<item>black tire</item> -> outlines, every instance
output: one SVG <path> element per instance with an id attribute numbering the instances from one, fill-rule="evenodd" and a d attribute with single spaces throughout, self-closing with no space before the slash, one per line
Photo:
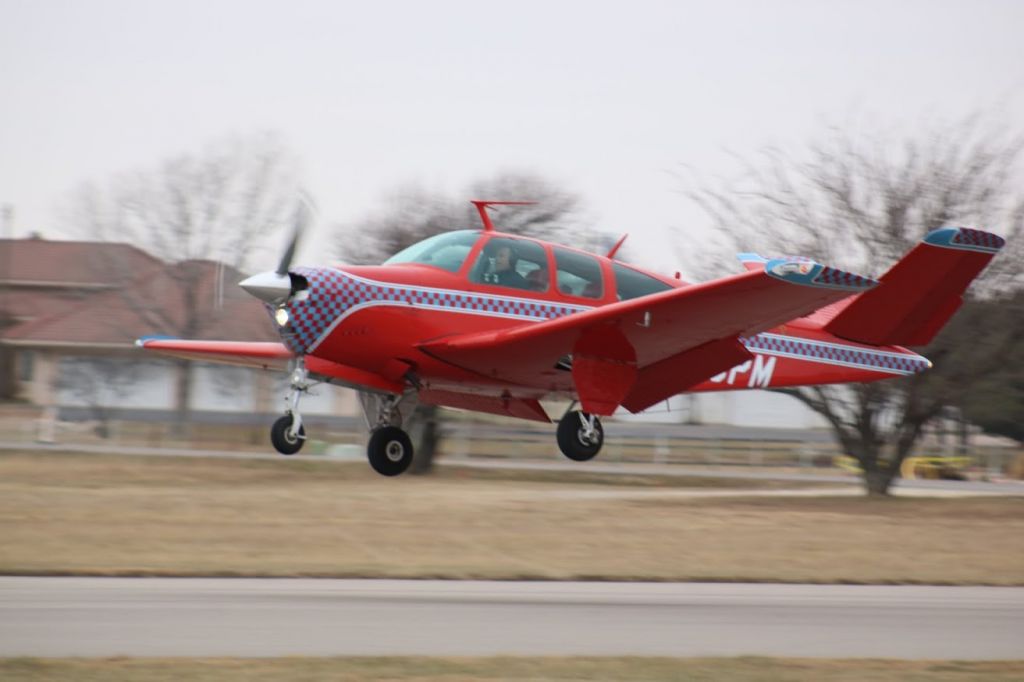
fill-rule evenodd
<path id="1" fill-rule="evenodd" d="M 305 441 L 305 430 L 304 425 L 300 425 L 298 437 L 290 437 L 289 432 L 293 422 L 293 418 L 290 414 L 279 418 L 274 423 L 271 429 L 271 441 L 276 450 L 283 455 L 292 455 L 298 452 L 302 447 Z"/>
<path id="2" fill-rule="evenodd" d="M 367 447 L 367 453 L 370 464 L 375 471 L 384 476 L 398 476 L 407 470 L 413 461 L 413 446 L 410 438 L 406 432 L 400 428 L 393 426 L 385 426 L 372 431 Z"/>
<path id="3" fill-rule="evenodd" d="M 580 419 L 582 414 L 578 411 L 572 411 L 565 415 L 560 421 L 557 428 L 557 442 L 562 453 L 571 460 L 583 462 L 592 459 L 599 453 L 603 444 L 603 428 L 599 419 L 595 417 L 594 421 L 596 440 L 592 443 L 584 437 L 584 431 Z"/>

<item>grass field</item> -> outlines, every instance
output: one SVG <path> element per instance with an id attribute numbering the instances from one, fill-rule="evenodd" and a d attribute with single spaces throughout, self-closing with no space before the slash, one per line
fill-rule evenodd
<path id="1" fill-rule="evenodd" d="M 728 680 L 732 682 L 877 682 L 885 679 L 906 682 L 1006 682 L 1024 680 L 1024 662 L 925 662 L 864 660 L 775 659 L 751 657 L 724 659 L 617 658 L 459 658 L 394 658 L 186 659 L 118 659 L 88 660 L 0 659 L 0 678 L 10 682 L 54 680 L 75 680 L 81 682 L 159 682 L 178 680 L 230 682 L 288 680 L 353 682 L 358 681 L 468 682 L 473 680 L 548 681 L 564 682 L 642 680 L 646 682 Z"/>
<path id="2" fill-rule="evenodd" d="M 444 470 L 435 476 L 384 479 L 363 465 L 322 462 L 41 454 L 0 455 L 0 573 L 18 574 L 159 575 L 214 575 L 752 581 L 1024 585 L 1024 501 L 1018 498 L 870 499 L 855 497 L 747 497 L 736 481 L 631 478 L 626 480 L 571 474 L 525 474 Z M 735 497 L 689 497 L 689 486 L 721 485 L 734 485 Z"/>

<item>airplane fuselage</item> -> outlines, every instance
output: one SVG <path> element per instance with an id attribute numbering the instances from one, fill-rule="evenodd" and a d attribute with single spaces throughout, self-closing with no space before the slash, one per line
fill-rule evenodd
<path id="1" fill-rule="evenodd" d="M 520 396 L 535 398 L 572 396 L 573 388 L 570 360 L 533 375 L 517 376 L 514 381 L 460 368 L 457 364 L 434 357 L 421 345 L 455 335 L 488 332 L 498 334 L 512 328 L 574 314 L 614 301 L 614 286 L 605 286 L 606 295 L 599 300 L 584 301 L 577 297 L 560 295 L 551 287 L 545 292 L 524 291 L 467 282 L 463 272 L 447 272 L 426 265 L 407 264 L 368 267 L 296 268 L 309 282 L 309 296 L 288 303 L 289 327 L 281 331 L 285 344 L 295 353 L 378 375 L 386 381 L 400 383 L 412 377 L 421 387 L 497 395 L 508 389 Z M 864 382 L 917 373 L 931 366 L 924 357 L 898 346 L 873 347 L 846 341 L 820 330 L 811 320 L 799 319 L 771 330 L 740 338 L 753 357 L 690 388 L 692 392 L 782 387 L 855 381 Z M 669 287 L 683 287 L 685 283 L 662 279 Z"/>

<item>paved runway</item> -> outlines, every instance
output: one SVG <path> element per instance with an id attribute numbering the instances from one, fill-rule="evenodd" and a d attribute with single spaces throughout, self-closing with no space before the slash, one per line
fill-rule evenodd
<path id="1" fill-rule="evenodd" d="M 738 655 L 960 659 L 1018 659 L 1024 656 L 1020 635 L 1024 630 L 1024 588 L 893 586 L 829 586 L 753 584 L 494 582 L 269 579 L 46 578 L 0 577 L 0 656 L 230 656 L 253 657 L 292 655 L 665 655 L 669 656 Z"/>

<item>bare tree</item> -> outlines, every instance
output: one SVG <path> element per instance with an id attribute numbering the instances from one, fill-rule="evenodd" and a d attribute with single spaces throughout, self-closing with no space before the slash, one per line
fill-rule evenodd
<path id="1" fill-rule="evenodd" d="M 962 416 L 989 432 L 1013 438 L 1024 444 L 1024 287 L 983 300 L 969 301 L 951 324 L 945 337 L 957 355 L 949 359 L 962 376 L 948 387 L 947 393 L 952 395 L 951 404 L 958 407 Z"/>
<path id="2" fill-rule="evenodd" d="M 218 260 L 233 268 L 244 268 L 252 254 L 261 248 L 272 234 L 288 226 L 299 198 L 295 164 L 283 145 L 272 135 L 233 138 L 211 145 L 199 153 L 183 154 L 166 160 L 153 168 L 117 175 L 104 185 L 92 184 L 83 187 L 72 201 L 69 215 L 79 233 L 92 239 L 126 241 L 150 251 L 168 264 L 161 276 L 169 277 L 180 298 L 176 306 L 155 306 L 143 288 L 121 287 L 126 301 L 150 321 L 154 332 L 189 338 L 201 338 L 217 309 L 206 303 L 211 261 Z M 186 422 L 191 384 L 190 362 L 183 360 L 177 362 L 176 402 L 179 428 Z M 101 263 L 98 267 L 116 267 L 117 263 Z M 139 330 L 125 330 L 128 335 L 138 334 Z"/>
<path id="3" fill-rule="evenodd" d="M 340 225 L 336 249 L 341 259 L 352 264 L 378 263 L 400 250 L 437 233 L 480 226 L 480 216 L 469 199 L 533 201 L 533 206 L 500 206 L 493 221 L 500 231 L 537 237 L 559 237 L 566 241 L 574 236 L 588 239 L 602 236 L 586 233 L 578 222 L 580 203 L 578 197 L 533 174 L 505 173 L 472 184 L 462 197 L 455 198 L 429 193 L 414 187 L 402 188 L 386 198 L 384 208 L 379 212 L 351 225 Z M 437 406 L 419 405 L 414 416 L 418 429 L 412 473 L 430 472 L 439 437 Z"/>
<path id="4" fill-rule="evenodd" d="M 493 207 L 494 221 L 498 229 L 505 232 L 543 238 L 571 237 L 589 240 L 601 239 L 604 235 L 588 233 L 579 223 L 580 201 L 577 196 L 536 175 L 523 173 L 503 173 L 472 183 L 461 196 L 451 197 L 428 191 L 414 185 L 399 188 L 384 198 L 382 210 L 350 225 L 339 225 L 336 250 L 341 260 L 355 264 L 379 263 L 404 248 L 435 234 L 456 229 L 478 228 L 481 224 L 477 209 L 470 203 L 471 199 L 530 201 L 531 205 Z"/>
<path id="5" fill-rule="evenodd" d="M 765 150 L 737 179 L 709 182 L 697 178 L 686 194 L 705 210 L 726 244 L 744 252 L 758 247 L 771 255 L 804 255 L 866 274 L 880 274 L 932 229 L 948 225 L 978 225 L 995 229 L 1009 238 L 1009 252 L 996 257 L 981 283 L 987 293 L 1019 287 L 1022 279 L 1020 235 L 1024 226 L 1024 195 L 1018 187 L 1024 139 L 980 116 L 899 139 L 873 130 L 861 138 L 837 129 L 793 155 L 778 149 Z M 924 352 L 936 364 L 931 371 L 901 380 L 849 386 L 839 385 L 783 390 L 825 417 L 845 451 L 860 461 L 868 494 L 886 495 L 903 461 L 917 441 L 925 424 L 946 405 L 955 404 L 969 385 L 1000 369 L 995 357 L 975 357 L 963 344 L 963 336 L 952 332 L 940 335 Z"/>

